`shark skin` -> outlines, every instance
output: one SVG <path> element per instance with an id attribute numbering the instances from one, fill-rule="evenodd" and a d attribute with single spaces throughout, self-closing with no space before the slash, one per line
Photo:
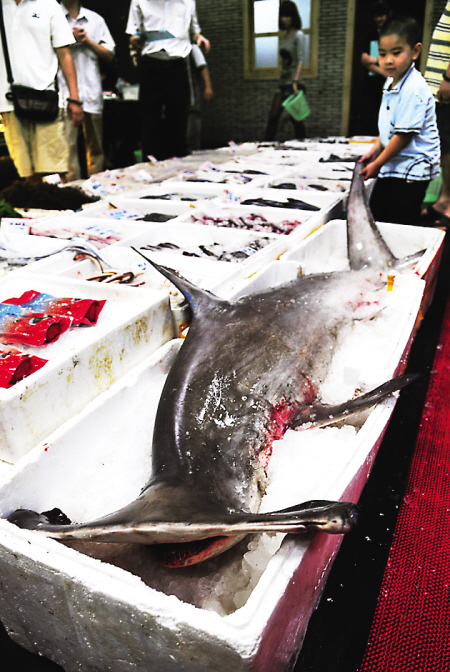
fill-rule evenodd
<path id="1" fill-rule="evenodd" d="M 414 376 L 400 376 L 357 398 L 332 407 L 320 403 L 320 391 L 342 329 L 363 317 L 369 299 L 383 286 L 382 274 L 397 262 L 379 234 L 367 204 L 360 166 L 356 164 L 348 206 L 349 271 L 301 276 L 288 283 L 229 302 L 200 289 L 174 271 L 153 263 L 154 267 L 175 284 L 189 301 L 194 315 L 189 332 L 163 387 L 154 426 L 151 479 L 135 502 L 90 523 L 74 524 L 54 512 L 38 513 L 24 509 L 15 510 L 7 519 L 22 528 L 32 529 L 56 539 L 151 544 L 161 563 L 172 568 L 190 565 L 223 552 L 250 533 L 269 531 L 300 533 L 315 531 L 339 534 L 349 531 L 357 522 L 358 510 L 354 503 L 317 500 L 272 513 L 258 513 L 267 482 L 266 470 L 274 440 L 280 439 L 288 428 L 323 426 L 366 410 L 412 381 Z"/>

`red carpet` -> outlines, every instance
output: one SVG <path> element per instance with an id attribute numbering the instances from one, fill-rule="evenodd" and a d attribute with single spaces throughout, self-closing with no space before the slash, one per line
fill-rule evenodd
<path id="1" fill-rule="evenodd" d="M 405 494 L 400 510 L 388 561 L 368 642 L 360 672 L 450 672 L 450 360 L 450 302 L 448 300 L 440 335 L 418 436 L 408 478 Z"/>

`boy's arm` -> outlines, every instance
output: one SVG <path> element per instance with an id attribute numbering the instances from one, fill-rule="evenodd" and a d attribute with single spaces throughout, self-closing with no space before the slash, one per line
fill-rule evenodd
<path id="1" fill-rule="evenodd" d="M 377 176 L 381 167 L 387 163 L 391 159 L 400 152 L 403 148 L 407 146 L 411 139 L 413 134 L 411 133 L 395 133 L 392 137 L 388 144 L 380 152 L 361 172 L 365 179 Z"/>
<path id="2" fill-rule="evenodd" d="M 83 113 L 82 104 L 79 100 L 76 72 L 75 68 L 69 47 L 61 47 L 55 49 L 61 69 L 67 83 L 69 91 L 69 97 L 72 102 L 68 101 L 67 109 L 67 113 L 74 127 L 79 126 L 83 119 Z"/>
<path id="3" fill-rule="evenodd" d="M 203 95 L 205 100 L 208 102 L 212 99 L 214 94 L 212 88 L 210 74 L 207 66 L 204 66 L 201 72 L 204 83 L 204 91 Z"/>

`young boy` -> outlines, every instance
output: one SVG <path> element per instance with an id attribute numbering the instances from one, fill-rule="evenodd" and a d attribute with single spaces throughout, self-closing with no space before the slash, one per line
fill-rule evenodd
<path id="1" fill-rule="evenodd" d="M 367 179 L 379 175 L 371 196 L 370 205 L 376 221 L 410 224 L 419 224 L 421 206 L 429 181 L 439 173 L 440 145 L 436 121 L 435 106 L 431 92 L 423 77 L 415 67 L 415 63 L 421 51 L 420 32 L 416 21 L 411 18 L 398 18 L 390 21 L 381 28 L 379 39 L 379 65 L 387 75 L 379 115 L 379 135 L 372 149 L 359 160 L 367 164 L 360 173 Z"/>

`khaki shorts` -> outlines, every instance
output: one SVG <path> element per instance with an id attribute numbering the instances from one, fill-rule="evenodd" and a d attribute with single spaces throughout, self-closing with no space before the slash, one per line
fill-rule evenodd
<path id="1" fill-rule="evenodd" d="M 64 131 L 64 113 L 61 109 L 58 119 L 53 122 L 40 123 L 29 120 L 19 119 L 14 112 L 6 112 L 2 113 L 5 129 L 5 140 L 11 157 L 20 176 L 27 177 L 35 173 L 67 173 L 69 165 L 69 150 Z"/>

